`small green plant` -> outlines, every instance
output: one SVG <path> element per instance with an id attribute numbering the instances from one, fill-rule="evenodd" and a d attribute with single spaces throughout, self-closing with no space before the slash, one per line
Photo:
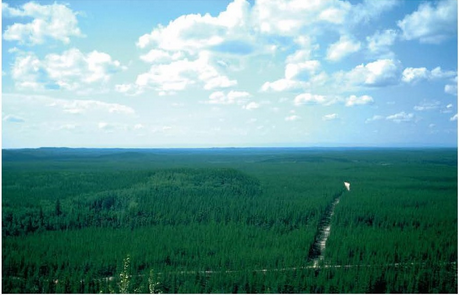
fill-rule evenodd
<path id="1" fill-rule="evenodd" d="M 125 294 L 129 293 L 130 277 L 131 279 L 130 273 L 129 275 L 130 257 L 128 254 L 127 256 L 123 261 L 123 270 L 120 274 L 120 280 L 118 284 L 119 288 L 119 293 Z"/>
<path id="2" fill-rule="evenodd" d="M 118 288 L 116 291 L 111 285 L 108 287 L 111 294 L 119 293 L 120 294 L 139 293 L 143 293 L 139 290 L 142 290 L 141 285 L 136 288 L 132 289 L 131 282 L 132 276 L 130 273 L 130 255 L 126 255 L 128 256 L 123 260 L 123 269 L 119 276 L 119 281 L 117 284 Z M 151 294 L 160 294 L 162 293 L 159 287 L 160 283 L 155 275 L 153 270 L 150 270 L 148 281 L 148 292 Z M 101 290 L 100 293 L 104 293 Z"/>
<path id="3" fill-rule="evenodd" d="M 155 279 L 154 272 L 153 270 L 150 270 L 150 272 L 148 280 L 148 289 L 150 294 L 160 294 L 162 293 L 158 286 L 159 286 L 160 283 Z"/>
<path id="4" fill-rule="evenodd" d="M 119 282 L 117 283 L 118 287 L 118 290 L 115 290 L 111 284 L 108 287 L 110 294 L 120 293 L 121 294 L 128 294 L 130 290 L 129 290 L 131 275 L 129 274 L 130 260 L 130 255 L 126 255 L 128 256 L 123 260 L 123 270 L 119 275 Z"/>

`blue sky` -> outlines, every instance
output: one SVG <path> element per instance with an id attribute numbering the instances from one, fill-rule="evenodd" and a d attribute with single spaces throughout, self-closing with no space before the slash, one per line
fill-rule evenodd
<path id="1" fill-rule="evenodd" d="M 457 146 L 457 1 L 347 1 L 331 0 L 309 1 L 298 0 L 230 1 L 55 1 L 2 1 L 2 148 L 54 146 L 81 147 L 212 147 L 237 146 Z"/>

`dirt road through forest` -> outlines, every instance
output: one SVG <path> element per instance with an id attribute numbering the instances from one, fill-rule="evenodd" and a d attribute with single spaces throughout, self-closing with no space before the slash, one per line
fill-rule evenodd
<path id="1" fill-rule="evenodd" d="M 336 206 L 339 202 L 342 195 L 343 195 L 344 191 L 340 193 L 336 194 L 332 203 L 328 205 L 323 215 L 320 220 L 314 243 L 311 247 L 309 253 L 309 260 L 313 261 L 313 267 L 317 267 L 322 259 L 323 260 L 326 247 L 326 243 L 331 231 L 331 227 L 330 223 Z"/>

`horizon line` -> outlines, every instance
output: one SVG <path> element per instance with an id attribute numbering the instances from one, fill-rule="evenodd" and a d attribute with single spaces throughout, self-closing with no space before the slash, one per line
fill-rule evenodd
<path id="1" fill-rule="evenodd" d="M 162 146 L 150 147 L 122 147 L 118 146 L 106 147 L 95 147 L 81 146 L 77 147 L 63 146 L 52 146 L 30 147 L 2 147 L 2 150 L 23 150 L 27 149 L 31 150 L 36 149 L 84 149 L 135 149 L 139 150 L 144 149 L 443 149 L 457 149 L 459 146 L 435 145 L 420 145 L 404 146 L 398 145 L 376 146 L 367 146 L 363 145 L 349 146 L 342 146 L 338 145 L 334 146 L 321 145 L 301 146 L 278 146 L 272 145 L 274 146 L 211 146 L 205 147 L 201 146 L 168 146 L 160 147 Z"/>

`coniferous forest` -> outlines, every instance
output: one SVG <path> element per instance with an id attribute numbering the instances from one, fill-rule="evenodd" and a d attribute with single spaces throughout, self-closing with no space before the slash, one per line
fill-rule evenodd
<path id="1" fill-rule="evenodd" d="M 457 293 L 457 149 L 313 149 L 301 148 L 173 149 L 85 149 L 41 148 L 2 151 L 2 293 Z M 342 185 L 346 181 L 351 184 L 350 192 Z"/>

